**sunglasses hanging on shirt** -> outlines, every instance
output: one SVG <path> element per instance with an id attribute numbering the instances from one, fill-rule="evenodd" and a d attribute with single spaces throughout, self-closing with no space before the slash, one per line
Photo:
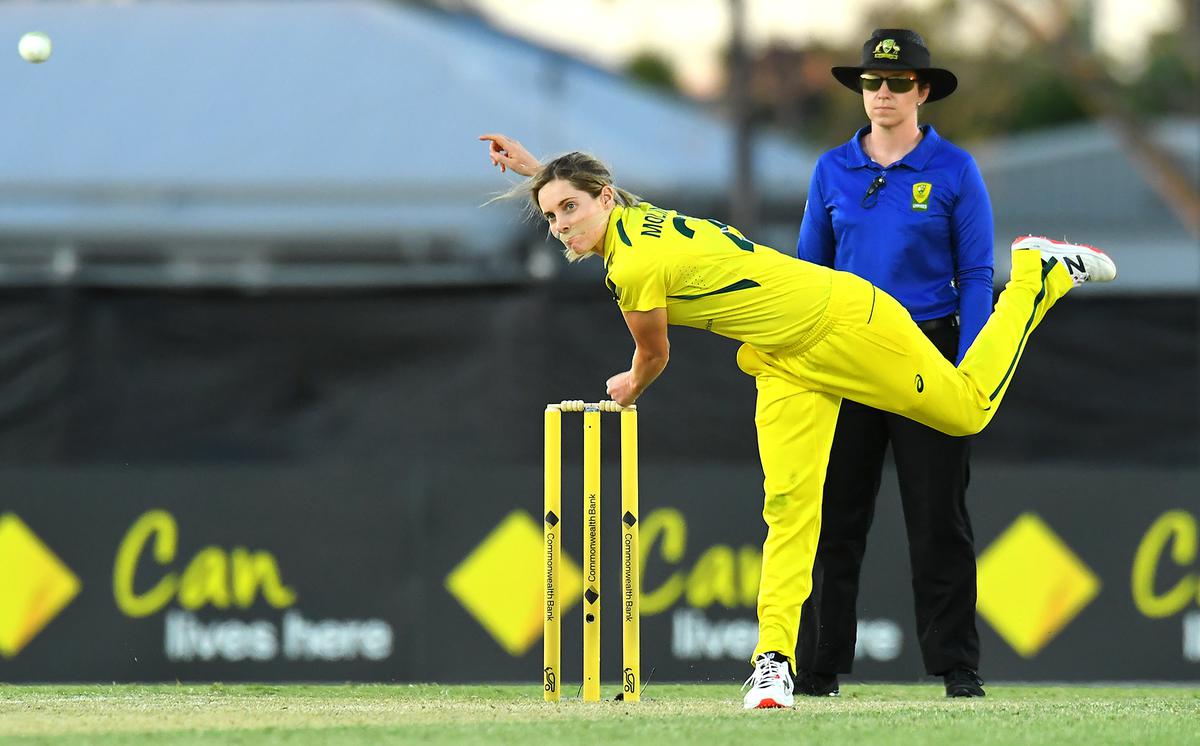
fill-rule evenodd
<path id="1" fill-rule="evenodd" d="M 879 190 L 886 185 L 886 173 L 880 173 L 871 183 L 868 187 L 862 199 L 862 207 L 870 209 L 877 203 Z"/>

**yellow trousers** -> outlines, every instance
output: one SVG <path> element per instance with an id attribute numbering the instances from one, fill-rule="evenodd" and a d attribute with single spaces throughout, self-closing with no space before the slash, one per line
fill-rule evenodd
<path id="1" fill-rule="evenodd" d="M 768 353 L 743 344 L 736 355 L 740 369 L 756 378 L 757 398 L 755 419 L 765 480 L 764 517 L 767 527 L 758 600 L 759 639 L 754 656 L 771 650 L 784 654 L 793 665 L 802 604 L 811 592 L 812 570 L 820 528 L 823 484 L 840 404 L 843 397 L 901 415 L 954 436 L 978 433 L 997 411 L 1028 338 L 1051 306 L 1073 286 L 1067 271 L 1054 260 L 1043 265 L 1038 251 L 1024 250 L 1013 253 L 1012 278 L 999 297 L 995 310 L 957 368 L 943 357 L 897 301 L 853 274 L 836 273 L 825 314 L 802 341 L 789 348 Z"/>

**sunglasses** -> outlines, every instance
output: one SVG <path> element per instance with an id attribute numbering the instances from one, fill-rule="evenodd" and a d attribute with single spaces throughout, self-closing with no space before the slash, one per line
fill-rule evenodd
<path id="1" fill-rule="evenodd" d="M 880 90 L 881 86 L 886 82 L 891 93 L 906 93 L 912 91 L 918 82 L 917 79 L 899 76 L 886 78 L 875 75 L 867 74 L 862 74 L 860 77 L 861 88 L 866 91 L 874 92 Z"/>

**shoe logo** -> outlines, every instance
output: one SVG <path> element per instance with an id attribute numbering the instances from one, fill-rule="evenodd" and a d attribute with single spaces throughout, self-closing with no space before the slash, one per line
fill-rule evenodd
<path id="1" fill-rule="evenodd" d="M 636 680 L 632 668 L 624 668 L 624 692 L 632 694 L 636 691 Z"/>
<path id="2" fill-rule="evenodd" d="M 546 692 L 553 692 L 557 691 L 557 679 L 554 670 L 550 667 L 546 667 L 544 670 L 544 678 L 545 682 L 544 687 Z"/>
<path id="3" fill-rule="evenodd" d="M 1072 256 L 1063 256 L 1063 262 L 1070 273 L 1077 274 L 1086 275 L 1086 267 L 1085 267 L 1082 255 Z"/>
<path id="4" fill-rule="evenodd" d="M 915 378 L 915 386 L 917 393 L 923 393 L 924 389 L 924 382 L 922 376 L 918 373 Z"/>

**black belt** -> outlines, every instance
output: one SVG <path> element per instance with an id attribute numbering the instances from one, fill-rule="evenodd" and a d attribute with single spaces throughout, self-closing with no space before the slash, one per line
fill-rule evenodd
<path id="1" fill-rule="evenodd" d="M 955 328 L 959 326 L 959 320 L 957 316 L 953 314 L 944 317 L 916 322 L 917 326 L 926 333 L 942 329 L 951 328 Z"/>

